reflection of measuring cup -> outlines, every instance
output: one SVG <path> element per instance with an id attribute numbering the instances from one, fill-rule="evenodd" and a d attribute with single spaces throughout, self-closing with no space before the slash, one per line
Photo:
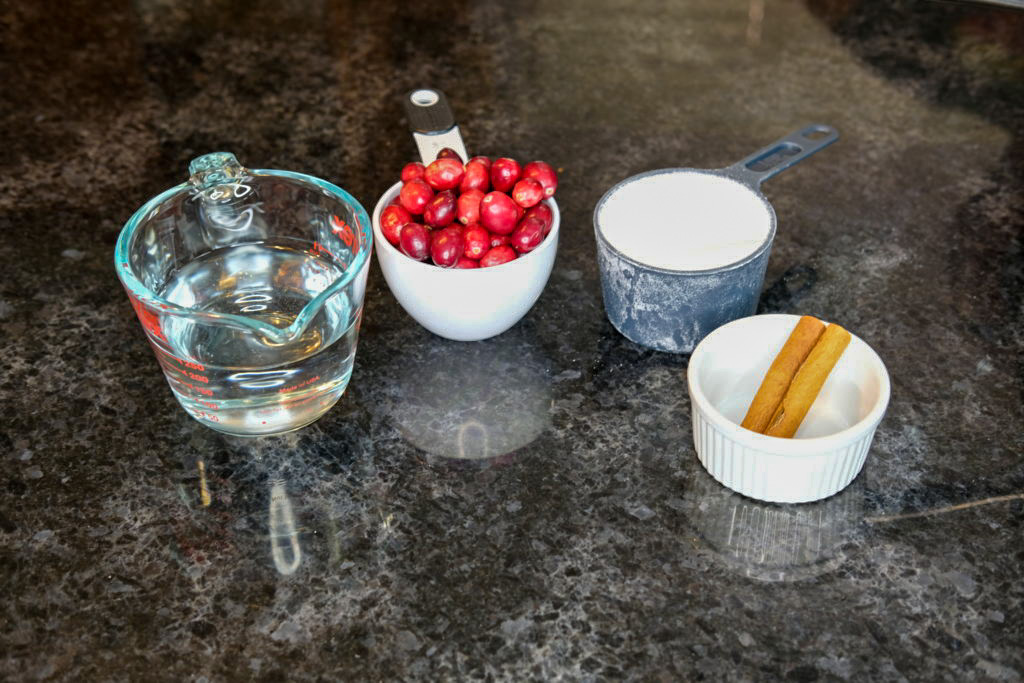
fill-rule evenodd
<path id="1" fill-rule="evenodd" d="M 115 267 L 177 399 L 192 416 L 209 427 L 236 435 L 273 434 L 295 429 L 316 420 L 340 398 L 348 383 L 353 364 L 372 245 L 370 219 L 361 205 L 345 191 L 323 180 L 292 172 L 243 169 L 231 153 L 212 153 L 190 163 L 191 179 L 151 199 L 131 217 L 117 239 Z"/>
<path id="2" fill-rule="evenodd" d="M 283 575 L 293 574 L 302 563 L 302 552 L 293 507 L 283 480 L 271 480 L 268 527 L 271 545 L 271 553 L 276 569 Z"/>

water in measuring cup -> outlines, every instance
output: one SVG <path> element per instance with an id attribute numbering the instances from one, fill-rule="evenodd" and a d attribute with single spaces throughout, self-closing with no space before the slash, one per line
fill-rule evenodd
<path id="1" fill-rule="evenodd" d="M 300 427 L 318 418 L 340 398 L 350 378 L 356 349 L 357 321 L 351 314 L 348 293 L 343 291 L 329 299 L 298 339 L 279 344 L 252 331 L 198 323 L 187 318 L 166 317 L 162 327 L 174 357 L 160 359 L 172 388 L 182 406 L 203 423 L 221 431 L 246 434 L 277 433 Z M 203 255 L 173 274 L 159 294 L 170 302 L 197 310 L 237 314 L 257 319 L 282 328 L 292 323 L 305 305 L 344 273 L 331 259 L 314 252 L 312 243 L 292 238 L 277 238 L 257 243 L 228 246 Z"/>

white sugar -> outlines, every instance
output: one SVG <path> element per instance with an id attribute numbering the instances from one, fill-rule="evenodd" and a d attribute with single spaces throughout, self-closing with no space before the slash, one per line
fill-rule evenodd
<path id="1" fill-rule="evenodd" d="M 759 195 L 738 182 L 722 177 L 692 172 L 664 172 L 626 183 L 611 194 L 600 208 L 597 218 L 599 230 L 614 248 L 638 262 L 657 267 L 675 270 L 703 270 L 733 264 L 751 254 L 763 244 L 771 229 L 771 214 Z"/>

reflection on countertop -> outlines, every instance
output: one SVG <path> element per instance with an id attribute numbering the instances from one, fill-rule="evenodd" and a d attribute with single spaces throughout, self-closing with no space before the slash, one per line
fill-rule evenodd
<path id="1" fill-rule="evenodd" d="M 541 346 L 537 345 L 519 326 L 495 338 L 470 344 L 437 339 L 414 354 L 392 353 L 383 367 L 377 390 L 384 399 L 381 403 L 383 413 L 409 443 L 428 454 L 467 460 L 485 460 L 507 455 L 532 443 L 550 426 L 552 364 Z"/>
<path id="2" fill-rule="evenodd" d="M 272 480 L 270 491 L 270 501 L 268 519 L 268 528 L 274 565 L 282 575 L 290 575 L 296 571 L 302 562 L 302 552 L 298 537 L 295 518 L 291 501 L 286 490 L 286 482 L 279 480 Z"/>
<path id="3" fill-rule="evenodd" d="M 863 518 L 864 478 L 859 478 L 840 493 L 819 502 L 796 505 L 764 503 L 729 491 L 704 471 L 696 471 L 687 513 L 696 533 L 725 565 L 745 576 L 765 581 L 803 581 L 834 570 L 843 562 L 842 548 L 860 535 Z"/>

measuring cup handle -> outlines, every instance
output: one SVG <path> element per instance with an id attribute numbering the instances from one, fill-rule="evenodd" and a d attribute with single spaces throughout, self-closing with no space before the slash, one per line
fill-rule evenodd
<path id="1" fill-rule="evenodd" d="M 410 129 L 412 133 L 433 134 L 442 133 L 449 130 L 455 126 L 455 119 L 450 106 L 445 95 L 442 91 L 432 88 L 421 88 L 407 92 L 403 100 Z"/>
<path id="2" fill-rule="evenodd" d="M 434 161 L 440 151 L 445 148 L 451 148 L 461 157 L 463 162 L 468 161 L 468 155 L 452 110 L 444 93 L 436 88 L 420 88 L 406 93 L 403 100 L 410 128 L 424 164 L 428 164 Z"/>
<path id="3" fill-rule="evenodd" d="M 803 160 L 838 140 L 839 134 L 835 128 L 824 124 L 812 124 L 793 132 L 761 149 L 739 162 L 723 170 L 726 175 L 756 189 L 765 180 Z"/>

